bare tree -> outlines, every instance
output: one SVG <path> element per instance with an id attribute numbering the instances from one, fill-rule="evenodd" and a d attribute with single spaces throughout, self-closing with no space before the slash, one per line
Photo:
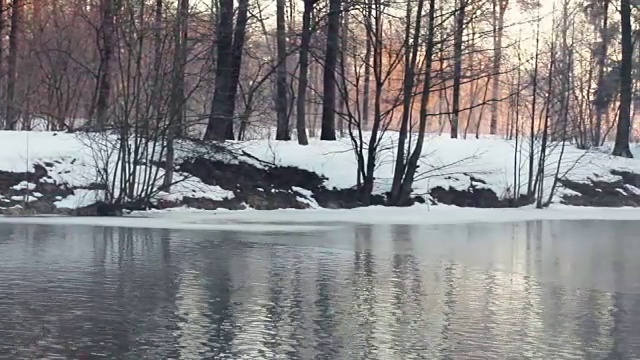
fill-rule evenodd
<path id="1" fill-rule="evenodd" d="M 277 116 L 277 121 L 276 140 L 290 140 L 289 117 L 289 110 L 287 98 L 287 55 L 285 25 L 285 0 L 276 0 L 276 8 L 277 46 L 277 54 L 276 89 L 275 105 Z"/>
<path id="2" fill-rule="evenodd" d="M 364 84 L 362 106 L 363 125 L 365 129 L 368 127 L 369 121 L 369 102 L 370 104 L 369 95 L 371 79 L 371 66 L 372 42 L 370 36 L 366 36 L 365 44 L 364 69 Z M 365 3 L 365 24 L 370 24 L 372 15 L 372 0 L 367 0 Z"/>
<path id="3" fill-rule="evenodd" d="M 5 19 L 5 15 L 7 11 L 7 5 L 4 0 L 0 0 L 0 39 L 4 39 L 4 34 L 6 23 Z M 5 52 L 4 45 L 3 41 L 0 41 L 0 75 L 2 75 L 2 71 L 4 68 L 4 58 Z M 0 106 L 0 127 L 4 128 L 6 125 L 6 119 L 4 115 L 6 114 L 6 109 Z M 0 85 L 0 99 L 3 99 L 4 88 Z"/>
<path id="4" fill-rule="evenodd" d="M 236 96 L 240 72 L 248 15 L 248 0 L 240 0 L 237 13 L 235 29 L 233 25 L 234 4 L 232 0 L 219 0 L 220 13 L 217 31 L 217 55 L 216 78 L 213 98 L 211 104 L 211 110 L 204 138 L 208 140 L 234 140 L 233 124 Z"/>
<path id="5" fill-rule="evenodd" d="M 352 82 L 349 72 L 350 67 L 344 63 L 348 61 L 346 54 L 350 45 L 349 36 L 349 25 L 351 0 L 344 0 L 341 21 L 341 27 L 340 34 L 341 38 L 340 51 L 340 78 L 351 79 L 348 81 L 342 81 L 343 86 L 339 90 L 343 92 L 349 92 L 350 85 L 348 84 Z M 344 114 L 345 106 L 347 106 L 346 102 L 349 101 L 349 96 L 342 96 L 338 98 L 338 105 L 337 105 L 339 117 L 338 122 L 338 131 L 340 136 L 343 137 L 345 133 L 344 124 Z"/>
<path id="6" fill-rule="evenodd" d="M 17 65 L 19 41 L 18 37 L 20 33 L 21 20 L 21 15 L 23 4 L 23 0 L 13 0 L 11 8 L 11 26 L 9 34 L 9 50 L 7 68 L 6 113 L 6 121 L 5 128 L 9 130 L 15 130 L 18 120 L 20 112 L 15 94 L 17 75 Z"/>
<path id="7" fill-rule="evenodd" d="M 99 29 L 100 39 L 100 61 L 98 73 L 98 79 L 96 91 L 95 110 L 95 122 L 94 127 L 100 130 L 105 129 L 108 121 L 108 111 L 112 87 L 112 58 L 114 54 L 115 40 L 115 18 L 120 8 L 120 0 L 101 0 L 101 25 Z"/>
<path id="8" fill-rule="evenodd" d="M 467 5 L 467 0 L 461 0 L 456 10 L 456 14 L 455 19 L 456 23 L 454 39 L 454 63 L 453 86 L 453 106 L 452 115 L 450 123 L 450 128 L 451 138 L 458 138 L 458 131 L 460 108 L 460 92 L 462 72 L 462 51 L 465 22 L 465 13 Z"/>
<path id="9" fill-rule="evenodd" d="M 172 84 L 171 96 L 170 97 L 168 126 L 166 138 L 166 149 L 165 172 L 163 184 L 165 191 L 169 191 L 173 181 L 175 154 L 175 140 L 181 136 L 185 125 L 184 112 L 184 105 L 186 101 L 185 94 L 185 68 L 187 64 L 187 58 L 188 46 L 187 46 L 188 34 L 189 0 L 180 0 L 178 4 L 177 15 L 174 33 L 174 54 Z"/>
<path id="10" fill-rule="evenodd" d="M 596 119 L 595 126 L 593 130 L 593 146 L 600 146 L 602 135 L 603 118 L 610 104 L 609 97 L 604 90 L 607 86 L 605 77 L 606 73 L 606 61 L 608 53 L 608 46 L 610 41 L 609 30 L 609 0 L 602 1 L 596 0 L 590 4 L 594 13 L 593 18 L 601 20 L 600 35 L 601 36 L 600 45 L 597 54 L 597 66 L 598 70 L 596 98 L 594 104 L 596 111 Z M 598 11 L 601 7 L 601 13 Z"/>
<path id="11" fill-rule="evenodd" d="M 336 140 L 336 128 L 335 124 L 336 110 L 336 68 L 338 61 L 339 49 L 341 0 L 329 0 L 329 6 L 326 45 L 324 68 L 323 89 L 322 118 L 321 140 Z"/>
<path id="12" fill-rule="evenodd" d="M 500 74 L 502 66 L 502 54 L 503 52 L 502 45 L 504 34 L 504 30 L 505 14 L 509 4 L 509 0 L 492 0 L 492 11 L 494 47 L 493 64 L 492 91 L 491 117 L 490 126 L 490 134 L 497 134 L 498 110 L 499 104 L 498 100 L 500 96 L 501 84 Z"/>
<path id="13" fill-rule="evenodd" d="M 426 47 L 424 55 L 425 67 L 422 82 L 421 98 L 419 110 L 419 122 L 416 142 L 411 151 L 411 141 L 407 142 L 406 134 L 403 136 L 402 128 L 398 142 L 396 161 L 392 186 L 388 201 L 391 205 L 400 206 L 409 204 L 413 184 L 418 166 L 418 162 L 422 155 L 422 150 L 425 134 L 428 112 L 427 108 L 430 98 L 433 74 L 431 73 L 434 57 L 435 42 L 434 41 L 436 29 L 435 18 L 436 9 L 435 0 L 429 1 L 429 5 L 426 35 L 421 34 L 421 26 L 423 14 L 424 1 L 420 0 L 417 7 L 415 24 L 414 37 L 413 41 L 411 42 L 412 54 L 416 54 L 416 47 L 420 47 L 419 36 L 426 36 Z M 408 71 L 405 75 L 415 76 L 415 71 Z M 408 110 L 406 107 L 402 110 Z"/>
<path id="14" fill-rule="evenodd" d="M 423 87 L 421 95 L 419 123 L 419 127 L 415 146 L 407 159 L 403 158 L 404 166 L 400 167 L 396 167 L 396 171 L 402 171 L 402 175 L 397 177 L 394 172 L 394 182 L 389 200 L 390 204 L 398 206 L 409 204 L 413 184 L 418 168 L 418 164 L 421 157 L 424 143 L 427 118 L 427 108 L 431 93 L 432 70 L 435 46 L 434 42 L 436 27 L 435 21 L 436 7 L 435 0 L 429 0 L 429 9 L 427 19 L 427 27 L 425 57 L 425 72 L 423 80 Z M 418 10 L 417 10 L 419 16 L 423 6 L 424 0 L 419 0 Z M 417 23 L 420 23 L 421 17 L 417 17 Z M 397 180 L 400 184 L 396 185 Z"/>
<path id="15" fill-rule="evenodd" d="M 302 24 L 301 44 L 299 52 L 299 65 L 298 88 L 298 93 L 296 101 L 296 126 L 298 142 L 301 145 L 308 145 L 308 140 L 306 130 L 306 99 L 308 84 L 309 58 L 309 53 L 311 42 L 311 22 L 313 10 L 315 4 L 315 0 L 304 0 L 304 6 Z"/>
<path id="16" fill-rule="evenodd" d="M 629 148 L 629 136 L 631 119 L 632 84 L 633 46 L 632 37 L 631 14 L 631 0 L 621 0 L 620 3 L 622 46 L 622 57 L 620 69 L 620 105 L 615 143 L 612 155 L 630 158 L 634 157 Z"/>

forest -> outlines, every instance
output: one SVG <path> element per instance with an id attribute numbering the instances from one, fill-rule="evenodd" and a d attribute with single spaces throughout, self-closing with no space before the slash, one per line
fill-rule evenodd
<path id="1" fill-rule="evenodd" d="M 526 151 L 528 171 L 524 181 L 526 193 L 542 206 L 545 160 L 551 150 L 562 153 L 567 145 L 590 151 L 613 142 L 612 155 L 633 158 L 629 144 L 639 137 L 633 120 L 640 112 L 640 30 L 640 12 L 632 0 L 274 0 L 0 0 L 0 124 L 6 131 L 59 131 L 83 134 L 85 142 L 112 151 L 122 164 L 162 163 L 165 190 L 172 186 L 175 164 L 185 141 L 222 144 L 261 139 L 296 142 L 302 148 L 314 140 L 326 142 L 349 138 L 356 161 L 357 186 L 363 204 L 370 204 L 382 155 L 392 146 L 393 176 L 387 196 L 390 206 L 408 203 L 430 135 L 444 135 L 460 139 L 492 137 L 516 142 L 514 148 Z M 112 196 L 111 202 L 133 197 L 136 166 L 123 165 L 109 177 L 129 180 L 131 190 Z"/>

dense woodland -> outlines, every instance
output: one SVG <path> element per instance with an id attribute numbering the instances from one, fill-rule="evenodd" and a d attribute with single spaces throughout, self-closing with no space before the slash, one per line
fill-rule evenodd
<path id="1" fill-rule="evenodd" d="M 535 195 L 534 177 L 542 177 L 534 168 L 534 161 L 544 164 L 544 151 L 550 143 L 567 143 L 587 150 L 615 140 L 614 155 L 632 157 L 628 143 L 636 138 L 632 119 L 640 114 L 640 51 L 640 11 L 631 0 L 300 0 L 0 0 L 0 119 L 5 130 L 49 130 L 116 134 L 128 155 L 162 157 L 169 174 L 165 186 L 170 186 L 175 144 L 178 139 L 243 140 L 268 137 L 308 145 L 311 137 L 330 142 L 340 137 L 350 137 L 358 163 L 358 182 L 365 204 L 373 189 L 374 173 L 385 134 L 394 132 L 395 173 L 388 203 L 400 206 L 409 196 L 428 133 L 448 133 L 453 139 L 495 134 L 527 145 L 530 159 L 528 195 Z M 139 154 L 129 147 L 131 139 L 162 145 L 158 155 Z"/>

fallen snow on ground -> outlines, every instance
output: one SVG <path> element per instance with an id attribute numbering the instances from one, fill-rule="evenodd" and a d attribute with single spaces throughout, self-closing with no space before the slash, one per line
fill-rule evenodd
<path id="1" fill-rule="evenodd" d="M 230 231 L 253 232 L 263 233 L 268 232 L 311 232 L 324 230 L 337 227 L 335 226 L 330 227 L 320 224 L 283 224 L 285 223 L 272 224 L 266 223 L 248 224 L 240 222 L 203 222 L 191 221 L 188 219 L 174 219 L 162 217 L 134 217 L 130 216 L 120 217 L 85 217 L 51 216 L 13 217 L 4 217 L 0 216 L 0 224 L 20 224 L 92 226 L 140 228 L 151 229 L 193 230 L 216 231 Z"/>
<path id="2" fill-rule="evenodd" d="M 486 184 L 474 182 L 474 186 L 491 188 L 499 197 L 512 195 L 515 187 L 514 172 L 519 174 L 519 187 L 523 192 L 527 186 L 527 166 L 528 152 L 526 148 L 519 153 L 520 163 L 514 165 L 515 142 L 493 137 L 477 139 L 451 139 L 445 136 L 430 136 L 426 141 L 418 178 L 414 186 L 414 193 L 424 195 L 432 188 L 438 186 L 466 189 L 471 185 L 470 176 L 483 180 Z M 85 186 L 98 180 L 95 166 L 97 158 L 95 150 L 88 146 L 89 140 L 84 135 L 44 132 L 16 132 L 0 131 L 0 147 L 5 148 L 0 154 L 0 170 L 19 172 L 30 170 L 35 163 L 46 164 L 54 181 L 75 186 Z M 258 140 L 242 143 L 230 143 L 237 149 L 241 149 L 258 159 L 280 165 L 295 166 L 322 174 L 328 178 L 327 187 L 348 188 L 356 184 L 356 162 L 348 138 L 332 142 L 312 140 L 309 146 L 300 146 L 295 142 L 278 142 L 271 140 Z M 611 169 L 626 170 L 640 173 L 640 160 L 614 157 L 603 151 L 583 151 L 567 144 L 559 173 L 574 181 L 585 181 L 591 178 L 608 181 L 618 179 L 610 173 Z M 159 197 L 168 200 L 178 200 L 185 196 L 202 197 L 217 200 L 233 197 L 233 193 L 216 186 L 206 185 L 198 179 L 191 178 L 175 187 L 171 194 L 160 193 Z M 382 148 L 388 149 L 380 153 L 376 181 L 376 192 L 384 192 L 390 189 L 393 170 L 395 135 L 391 134 L 385 138 Z M 70 199 L 62 199 L 57 206 L 81 206 L 101 195 L 79 192 Z M 557 147 L 546 160 L 546 174 L 555 174 L 560 151 Z M 138 164 L 138 176 L 144 176 L 145 171 L 157 171 L 162 175 L 162 169 Z M 296 189 L 314 207 L 315 203 L 304 190 Z M 28 189 L 34 185 L 25 182 L 18 187 Z M 552 182 L 551 176 L 544 182 L 548 190 Z M 571 193 L 566 189 L 559 188 L 558 195 Z M 634 145 L 633 149 L 640 157 L 640 149 Z M 628 189 L 632 193 L 638 189 Z"/>
<path id="3" fill-rule="evenodd" d="M 297 197 L 298 198 L 296 199 L 302 203 L 306 203 L 312 209 L 320 208 L 320 207 L 316 201 L 313 196 L 313 194 L 310 190 L 297 187 L 293 186 L 292 190 L 302 195 Z"/>
<path id="4" fill-rule="evenodd" d="M 76 189 L 73 194 L 65 198 L 55 202 L 54 205 L 59 208 L 65 208 L 74 209 L 79 208 L 93 204 L 102 199 L 102 195 L 100 192 L 93 190 L 80 189 Z"/>
<path id="5" fill-rule="evenodd" d="M 17 190 L 25 190 L 23 189 L 31 190 L 35 189 L 36 185 L 32 183 L 30 183 L 26 181 L 23 181 L 18 184 L 13 186 L 12 189 Z"/>
<path id="6" fill-rule="evenodd" d="M 546 220 L 640 220 L 640 208 L 605 208 L 575 207 L 555 204 L 546 209 L 536 209 L 531 206 L 512 209 L 492 209 L 464 208 L 443 205 L 431 206 L 417 204 L 413 206 L 402 208 L 375 206 L 352 209 L 312 209 L 308 210 L 286 209 L 265 211 L 257 210 L 244 210 L 234 211 L 221 209 L 213 211 L 181 208 L 162 210 L 153 210 L 137 214 L 145 218 L 164 219 L 170 222 L 185 222 L 201 224 L 224 223 L 269 223 L 273 224 L 322 223 L 335 225 L 340 223 L 377 224 L 409 224 L 419 225 L 442 224 L 489 223 Z"/>
<path id="7" fill-rule="evenodd" d="M 21 172 L 32 171 L 33 164 L 39 164 L 47 167 L 50 178 L 43 178 L 41 182 L 55 182 L 59 184 L 66 184 L 73 187 L 85 187 L 93 183 L 99 182 L 99 176 L 97 170 L 97 165 L 103 167 L 107 163 L 110 171 L 114 171 L 117 157 L 113 149 L 109 150 L 103 137 L 96 137 L 96 142 L 103 141 L 102 145 L 87 146 L 93 139 L 84 135 L 62 133 L 14 131 L 0 131 L 0 148 L 7 149 L 0 154 L 0 170 L 4 171 Z M 178 201 L 186 196 L 216 200 L 221 200 L 234 197 L 233 192 L 225 190 L 217 186 L 208 185 L 196 178 L 187 176 L 183 174 L 175 174 L 174 179 L 176 183 L 171 194 L 159 192 L 155 199 Z M 89 205 L 104 199 L 104 192 L 100 190 L 93 190 L 75 189 L 74 194 L 56 202 L 55 205 L 60 208 L 77 208 Z M 156 177 L 155 189 L 161 186 L 164 170 L 153 166 L 139 165 L 136 167 L 138 178 L 137 184 L 142 183 L 142 179 L 149 177 Z M 35 188 L 35 184 L 24 181 L 13 187 L 18 190 Z"/>
<path id="8" fill-rule="evenodd" d="M 439 186 L 446 188 L 450 186 L 459 190 L 466 190 L 471 184 L 469 175 L 484 181 L 487 184 L 473 183 L 478 187 L 486 187 L 492 189 L 499 197 L 512 195 L 515 187 L 514 173 L 517 174 L 520 192 L 526 192 L 528 181 L 528 168 L 529 144 L 520 141 L 515 164 L 516 142 L 489 136 L 478 139 L 452 139 L 447 136 L 439 136 L 431 135 L 425 143 L 417 181 L 414 185 L 414 194 L 427 194 L 430 189 Z M 294 142 L 253 141 L 246 144 L 246 151 L 263 160 L 282 165 L 295 166 L 322 174 L 328 178 L 327 187 L 346 188 L 355 186 L 357 166 L 349 139 L 343 139 L 333 142 L 312 140 L 309 146 L 303 147 Z M 570 180 L 581 182 L 596 178 L 602 181 L 613 181 L 620 178 L 609 173 L 611 169 L 632 171 L 640 173 L 640 160 L 614 157 L 600 150 L 585 151 L 568 144 L 564 150 L 559 173 Z M 380 193 L 390 190 L 393 173 L 393 163 L 396 138 L 394 134 L 388 134 L 381 147 L 387 149 L 381 153 L 376 178 L 376 191 Z M 545 161 L 545 188 L 548 194 L 557 168 L 562 147 L 558 146 L 551 150 Z M 640 156 L 640 148 L 633 146 L 633 150 Z M 536 162 L 538 150 L 535 146 Z"/>
<path id="9" fill-rule="evenodd" d="M 181 179 L 176 179 L 177 183 L 173 186 L 170 194 L 166 193 L 160 193 L 160 197 L 169 201 L 181 201 L 184 197 L 203 198 L 214 200 L 232 199 L 236 195 L 231 191 L 223 189 L 218 186 L 209 185 L 202 183 L 199 179 L 178 174 Z"/>
<path id="10" fill-rule="evenodd" d="M 308 210 L 296 210 L 292 209 L 264 211 L 254 210 L 244 210 L 232 211 L 228 210 L 202 211 L 184 208 L 158 211 L 150 211 L 123 217 L 62 217 L 50 216 L 17 218 L 11 217 L 0 217 L 0 223 L 48 224 L 53 225 L 79 225 L 200 230 L 265 232 L 274 231 L 300 232 L 313 231 L 321 231 L 351 224 L 386 224 L 427 225 L 516 222 L 544 220 L 618 220 L 635 221 L 640 220 L 640 210 L 633 208 L 604 209 L 600 208 L 582 208 L 554 205 L 547 209 L 541 210 L 529 207 L 516 209 L 489 209 L 459 208 L 451 206 L 428 207 L 423 204 L 405 208 L 373 207 L 344 210 L 314 209 Z"/>

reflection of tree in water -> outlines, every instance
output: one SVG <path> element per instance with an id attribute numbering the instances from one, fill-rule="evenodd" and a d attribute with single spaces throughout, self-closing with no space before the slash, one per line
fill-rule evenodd
<path id="1" fill-rule="evenodd" d="M 376 359 L 386 358 L 456 358 L 483 349 L 487 354 L 518 355 L 536 357 L 638 358 L 640 342 L 640 297 L 627 292 L 609 293 L 564 285 L 579 270 L 570 266 L 595 266 L 592 277 L 612 278 L 611 286 L 619 289 L 632 284 L 636 277 L 635 248 L 628 244 L 613 241 L 586 249 L 587 257 L 576 257 L 563 239 L 549 239 L 549 223 L 535 222 L 526 224 L 526 239 L 510 250 L 508 246 L 485 252 L 514 255 L 523 274 L 480 271 L 462 261 L 425 260 L 418 242 L 436 239 L 418 239 L 410 226 L 389 226 L 392 236 L 378 235 L 377 227 L 357 226 L 354 253 L 339 250 L 251 244 L 236 240 L 239 234 L 215 233 L 216 239 L 200 239 L 212 233 L 80 227 L 35 227 L 30 230 L 20 227 L 0 227 L 0 251 L 1 266 L 12 271 L 0 271 L 0 353 L 14 344 L 29 344 L 35 329 L 50 355 L 64 353 L 62 357 L 75 358 L 80 351 L 106 354 L 109 358 L 240 358 L 252 354 L 296 359 L 323 358 Z M 548 281 L 537 274 L 563 271 Z M 50 238 L 33 238 L 40 231 L 51 233 Z M 382 253 L 378 250 L 392 244 L 392 252 Z M 487 344 L 492 338 L 506 344 Z M 23 351 L 14 358 L 28 358 Z M 620 236 L 629 236 L 628 228 Z M 589 260 L 593 253 L 598 260 Z M 265 350 L 261 355 L 255 349 Z"/>
<path id="2" fill-rule="evenodd" d="M 282 325 L 284 320 L 285 298 L 284 291 L 285 287 L 284 270 L 282 267 L 282 261 L 277 258 L 282 254 L 278 253 L 277 249 L 272 248 L 268 250 L 269 263 L 268 274 L 268 300 L 265 308 L 268 320 L 264 322 L 265 333 L 270 337 L 264 341 L 265 347 L 271 351 L 271 354 L 278 354 L 282 345 L 281 337 L 284 330 Z"/>
<path id="3" fill-rule="evenodd" d="M 135 282 L 136 276 L 133 253 L 134 229 L 130 228 L 119 228 L 117 231 L 117 269 L 118 279 L 115 293 L 116 305 L 123 318 L 133 320 L 135 320 L 141 309 L 136 308 L 135 310 L 130 306 L 131 302 L 138 302 L 142 294 L 138 293 L 143 289 L 137 287 Z M 122 341 L 117 345 L 123 349 L 130 349 L 132 339 L 128 336 L 123 336 Z M 121 334 L 126 334 L 129 330 L 126 322 L 123 321 L 116 326 L 123 328 L 117 330 Z"/>
<path id="4" fill-rule="evenodd" d="M 338 353 L 342 346 L 340 337 L 336 333 L 336 325 L 335 308 L 332 302 L 335 291 L 332 285 L 337 276 L 335 268 L 331 263 L 325 252 L 317 256 L 316 295 L 315 306 L 317 313 L 314 321 L 315 349 L 318 355 L 315 358 L 328 359 L 332 359 L 337 358 Z"/>
<path id="5" fill-rule="evenodd" d="M 6 226 L 0 226 L 0 246 L 6 246 L 10 244 L 15 244 L 17 241 L 15 234 L 16 234 L 18 227 L 19 226 L 8 226 L 4 225 Z M 0 251 L 0 260 L 1 258 L 2 253 Z M 9 252 L 4 252 L 7 253 Z"/>
<path id="6" fill-rule="evenodd" d="M 149 336 L 154 341 L 144 344 L 151 353 L 143 354 L 147 357 L 153 356 L 157 358 L 174 358 L 178 357 L 177 340 L 173 331 L 176 321 L 175 315 L 178 313 L 177 296 L 181 284 L 179 280 L 178 266 L 171 255 L 171 240 L 193 241 L 193 238 L 185 239 L 173 234 L 170 230 L 164 229 L 157 231 L 144 231 L 145 244 L 155 243 L 157 245 L 148 247 L 150 251 L 145 258 L 153 256 L 156 261 L 157 270 L 151 272 L 157 279 L 154 288 L 156 292 L 157 303 L 146 317 Z"/>
<path id="7" fill-rule="evenodd" d="M 627 303 L 631 303 L 631 307 L 638 311 L 638 305 L 640 298 L 637 294 L 627 294 L 620 292 L 616 292 L 611 295 L 613 303 L 609 313 L 613 321 L 609 334 L 613 339 L 613 343 L 607 359 L 621 359 L 626 354 L 634 353 L 640 357 L 639 345 L 637 342 L 640 338 L 640 330 L 638 326 L 638 313 L 633 314 L 635 318 L 632 318 L 627 308 Z M 618 289 L 624 288 L 626 271 L 626 263 L 622 261 L 625 257 L 623 253 L 624 249 L 620 246 L 616 246 L 614 252 L 614 260 L 611 265 L 614 276 L 615 287 Z"/>
<path id="8" fill-rule="evenodd" d="M 305 297 L 304 288 L 305 278 L 306 274 L 303 273 L 304 254 L 292 254 L 292 261 L 290 271 L 292 271 L 291 284 L 290 283 L 291 293 L 289 316 L 289 320 L 291 324 L 291 340 L 290 345 L 293 350 L 286 353 L 290 359 L 295 359 L 304 358 L 301 354 L 303 350 L 306 339 L 305 324 L 307 320 L 306 312 L 303 308 L 303 301 Z"/>
<path id="9" fill-rule="evenodd" d="M 482 323 L 484 335 L 483 335 L 487 340 L 492 342 L 498 340 L 497 336 L 500 325 L 496 323 L 497 317 L 495 309 L 505 310 L 506 306 L 505 300 L 501 295 L 503 294 L 497 294 L 498 283 L 495 270 L 485 270 L 482 275 L 484 288 L 483 294 L 477 294 L 482 298 L 481 302 L 482 306 L 480 317 Z"/>
<path id="10" fill-rule="evenodd" d="M 207 297 L 207 293 L 202 284 L 202 274 L 195 270 L 187 269 L 181 273 L 179 282 L 180 284 L 177 294 L 176 300 L 177 340 L 177 345 L 179 352 L 179 358 L 184 359 L 197 359 L 201 357 L 209 350 L 208 339 L 209 332 L 206 303 Z"/>
<path id="11" fill-rule="evenodd" d="M 117 346 L 111 345 L 110 350 L 117 354 L 138 357 L 158 357 L 163 358 L 174 356 L 175 338 L 171 331 L 172 314 L 178 285 L 175 272 L 171 272 L 171 266 L 163 255 L 168 245 L 169 232 L 156 230 L 95 227 L 93 231 L 93 266 L 91 266 L 91 286 L 85 291 L 92 292 L 90 304 L 95 304 L 96 308 L 87 312 L 90 324 L 89 329 L 95 330 L 97 338 L 117 339 Z M 86 347 L 84 351 L 99 352 L 105 349 Z M 157 241 L 160 246 L 147 247 L 150 241 Z"/>
<path id="12" fill-rule="evenodd" d="M 444 307 L 443 311 L 444 315 L 444 324 L 442 330 L 442 341 L 440 353 L 441 353 L 443 359 L 454 359 L 450 356 L 455 350 L 456 336 L 453 330 L 454 315 L 456 311 L 457 299 L 457 286 L 458 276 L 455 274 L 456 270 L 456 264 L 452 262 L 448 262 L 443 265 L 445 293 L 444 294 Z"/>
<path id="13" fill-rule="evenodd" d="M 407 225 L 394 225 L 391 230 L 392 238 L 394 245 L 394 253 L 392 261 L 392 267 L 393 277 L 392 282 L 394 303 L 397 327 L 392 335 L 396 346 L 394 350 L 397 354 L 401 354 L 403 350 L 408 348 L 417 353 L 423 353 L 429 350 L 423 328 L 424 320 L 423 296 L 421 271 L 419 261 L 414 254 L 412 231 L 414 227 Z"/>
<path id="14" fill-rule="evenodd" d="M 353 335 L 363 338 L 353 342 L 359 347 L 354 357 L 368 359 L 375 358 L 375 354 L 377 350 L 375 342 L 375 327 L 376 315 L 374 305 L 376 303 L 375 282 L 376 273 L 373 266 L 375 266 L 372 253 L 372 226 L 368 225 L 356 226 L 355 233 L 355 245 L 352 284 L 354 291 L 354 312 L 361 315 L 356 317 L 358 333 Z"/>
<path id="15" fill-rule="evenodd" d="M 600 351 L 611 346 L 611 341 L 609 341 L 609 329 L 611 325 L 606 324 L 612 321 L 609 309 L 609 301 L 611 297 L 607 294 L 600 291 L 592 290 L 580 290 L 576 302 L 576 307 L 580 310 L 581 316 L 576 321 L 578 322 L 577 331 L 577 336 L 580 341 L 580 350 L 585 354 L 592 354 L 591 358 L 601 357 Z"/>
<path id="16" fill-rule="evenodd" d="M 90 317 L 84 320 L 90 333 L 88 337 L 101 336 L 99 332 L 103 333 L 107 338 L 114 335 L 122 345 L 115 353 L 125 353 L 129 347 L 129 339 L 124 335 L 128 330 L 123 322 L 116 317 L 101 316 L 121 311 L 121 306 L 115 301 L 115 297 L 122 293 L 122 289 L 118 287 L 119 292 L 115 292 L 112 282 L 114 270 L 108 258 L 109 254 L 119 256 L 119 251 L 113 249 L 113 243 L 117 241 L 121 233 L 114 233 L 114 228 L 106 227 L 92 227 L 93 263 L 90 270 L 91 285 L 86 290 L 89 294 L 89 299 L 93 300 L 86 303 L 90 308 L 84 309 Z M 90 343 L 80 345 L 81 351 L 88 353 L 100 350 Z M 122 274 L 118 279 L 118 283 L 123 279 Z"/>
<path id="17" fill-rule="evenodd" d="M 59 236 L 62 236 L 64 239 L 65 234 L 62 232 L 60 227 L 56 227 L 48 225 L 34 225 L 30 226 L 25 226 L 24 229 L 25 233 L 25 237 L 30 239 L 32 242 L 31 248 L 34 253 L 46 250 L 47 243 L 50 239 L 54 239 Z"/>
<path id="18" fill-rule="evenodd" d="M 210 320 L 212 328 L 208 337 L 208 344 L 218 345 L 209 349 L 211 358 L 217 359 L 230 356 L 235 335 L 235 323 L 233 317 L 233 307 L 231 302 L 233 287 L 230 269 L 230 263 L 233 259 L 232 253 L 239 242 L 234 232 L 221 232 L 214 235 L 218 237 L 215 242 L 211 241 L 207 246 L 200 249 L 202 255 L 210 259 L 205 273 L 203 273 L 205 286 L 209 295 L 207 316 Z"/>

